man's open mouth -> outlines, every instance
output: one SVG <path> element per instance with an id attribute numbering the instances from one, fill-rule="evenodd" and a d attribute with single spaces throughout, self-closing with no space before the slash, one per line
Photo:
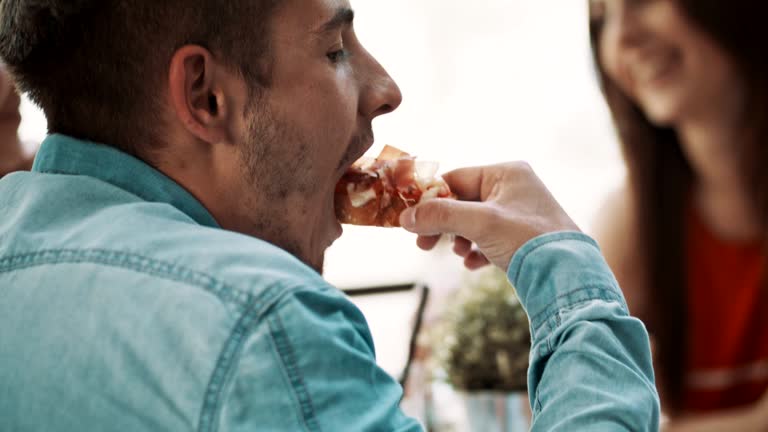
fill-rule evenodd
<path id="1" fill-rule="evenodd" d="M 349 143 L 347 151 L 337 167 L 337 171 L 341 173 L 337 179 L 337 182 L 346 171 L 372 147 L 374 143 L 374 135 L 372 130 L 369 126 L 364 132 L 353 137 Z"/>

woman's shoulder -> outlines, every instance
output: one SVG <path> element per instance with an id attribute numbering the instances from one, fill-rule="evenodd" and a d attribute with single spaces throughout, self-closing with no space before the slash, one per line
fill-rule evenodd
<path id="1" fill-rule="evenodd" d="M 631 191 L 627 185 L 623 185 L 611 193 L 601 206 L 593 225 L 593 235 L 598 242 L 609 265 L 613 271 L 623 291 L 632 314 L 638 316 L 642 316 L 646 305 L 643 256 L 640 249 L 639 234 L 637 226 L 636 209 Z"/>

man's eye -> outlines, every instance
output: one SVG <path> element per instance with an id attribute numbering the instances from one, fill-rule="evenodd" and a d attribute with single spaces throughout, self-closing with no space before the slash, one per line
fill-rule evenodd
<path id="1" fill-rule="evenodd" d="M 327 55 L 328 59 L 333 63 L 338 63 L 343 61 L 347 59 L 349 55 L 348 51 L 345 49 L 341 49 L 328 53 Z"/>

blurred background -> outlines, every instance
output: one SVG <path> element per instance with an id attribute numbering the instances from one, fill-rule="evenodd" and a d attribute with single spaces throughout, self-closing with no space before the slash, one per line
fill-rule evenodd
<path id="1" fill-rule="evenodd" d="M 567 0 L 418 0 L 365 1 L 354 2 L 357 35 L 400 85 L 405 100 L 399 110 L 375 121 L 376 144 L 369 153 L 376 155 L 384 144 L 392 144 L 425 160 L 440 161 L 442 172 L 463 166 L 518 160 L 528 160 L 583 231 L 588 230 L 605 197 L 622 183 L 625 173 L 608 112 L 598 88 L 589 50 L 587 2 Z M 328 251 L 325 277 L 344 288 L 440 279 L 440 275 L 460 265 L 460 260 L 437 253 L 421 253 L 415 246 L 413 235 L 397 230 L 345 227 L 345 235 Z"/>

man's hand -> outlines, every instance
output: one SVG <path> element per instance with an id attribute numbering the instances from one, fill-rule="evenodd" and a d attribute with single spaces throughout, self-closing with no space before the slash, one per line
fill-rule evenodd
<path id="1" fill-rule="evenodd" d="M 404 228 L 420 235 L 417 243 L 422 249 L 429 250 L 434 248 L 442 234 L 456 235 L 454 251 L 465 259 L 465 265 L 472 270 L 492 263 L 506 271 L 515 252 L 530 240 L 544 234 L 562 231 L 580 231 L 576 225 L 560 206 L 527 163 L 518 162 L 492 166 L 460 169 L 447 174 L 443 177 L 460 200 L 439 199 L 428 201 L 404 212 L 401 216 L 401 223 Z"/>

